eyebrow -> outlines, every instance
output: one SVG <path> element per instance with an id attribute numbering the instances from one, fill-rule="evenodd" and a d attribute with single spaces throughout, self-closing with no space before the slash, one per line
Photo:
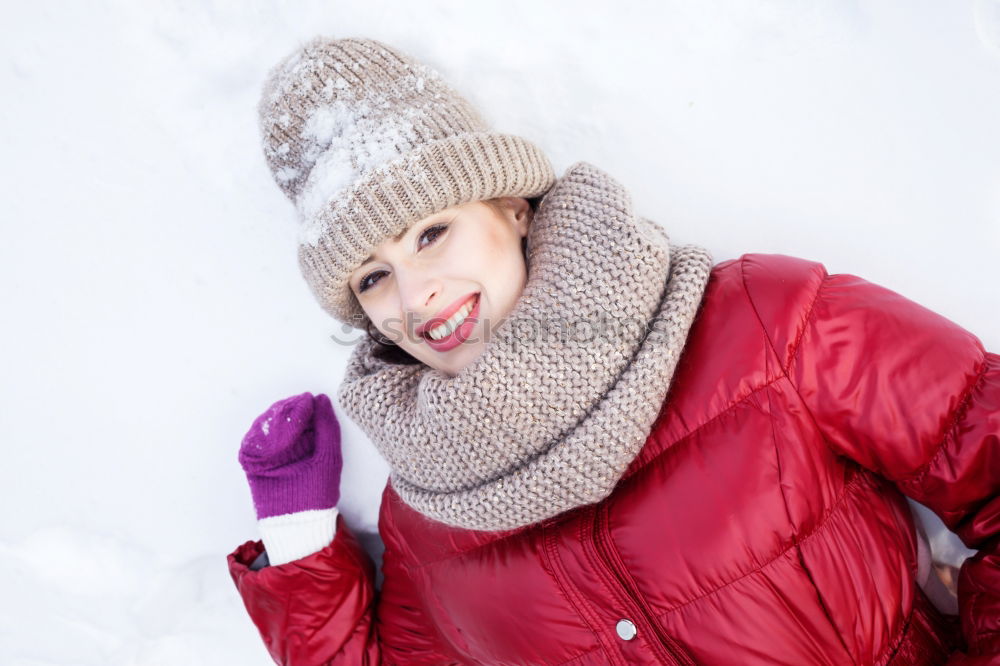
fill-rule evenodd
<path id="1" fill-rule="evenodd" d="M 410 230 L 407 228 L 402 231 L 393 238 L 393 242 L 397 242 Z M 361 267 L 368 263 L 374 260 L 374 255 L 372 254 L 367 257 L 361 264 Z"/>
<path id="2" fill-rule="evenodd" d="M 402 231 L 393 238 L 393 242 L 397 242 L 409 231 L 416 225 L 414 224 L 407 228 Z M 374 255 L 370 255 L 359 265 L 362 266 L 374 260 Z M 437 213 L 432 215 L 433 218 L 432 223 L 438 219 L 438 216 L 444 211 L 440 211 Z"/>

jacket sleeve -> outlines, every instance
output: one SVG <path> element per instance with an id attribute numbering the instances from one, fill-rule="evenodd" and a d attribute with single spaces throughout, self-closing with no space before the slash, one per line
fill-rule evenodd
<path id="1" fill-rule="evenodd" d="M 798 290 L 798 296 L 784 298 L 803 305 L 802 318 L 793 323 L 790 342 L 775 349 L 787 349 L 784 370 L 833 449 L 889 479 L 906 495 L 928 506 L 970 547 L 980 551 L 961 566 L 958 588 L 960 620 L 968 651 L 954 654 L 951 663 L 974 664 L 1000 663 L 1000 356 L 987 352 L 976 336 L 941 316 L 889 290 L 849 274 L 829 275 L 820 264 L 782 257 L 770 268 L 745 256 L 743 263 L 745 285 L 756 277 L 779 293 Z"/>
<path id="2" fill-rule="evenodd" d="M 250 566 L 263 550 L 262 541 L 247 541 L 228 556 L 229 571 L 247 610 L 272 658 L 281 666 L 351 665 L 356 666 L 432 664 L 436 666 L 461 663 L 447 653 L 436 629 L 425 615 L 402 559 L 395 531 L 380 524 L 386 547 L 383 557 L 383 585 L 380 593 L 374 590 L 374 565 L 344 522 L 342 516 L 338 516 L 335 536 L 329 545 L 318 552 L 288 563 L 251 570 Z"/>

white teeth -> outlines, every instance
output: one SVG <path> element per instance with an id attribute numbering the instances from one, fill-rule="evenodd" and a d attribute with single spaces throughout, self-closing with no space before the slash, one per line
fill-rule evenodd
<path id="1" fill-rule="evenodd" d="M 428 332 L 428 337 L 434 340 L 439 340 L 451 334 L 465 319 L 472 310 L 475 304 L 475 297 L 469 301 L 469 302 L 450 317 L 446 322 L 435 327 Z"/>

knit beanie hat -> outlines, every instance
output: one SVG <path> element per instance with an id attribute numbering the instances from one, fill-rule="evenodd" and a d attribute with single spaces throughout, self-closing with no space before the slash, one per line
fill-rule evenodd
<path id="1" fill-rule="evenodd" d="M 297 207 L 300 223 L 298 259 L 301 270 L 319 304 L 335 319 L 361 330 L 368 320 L 349 287 L 349 277 L 383 242 L 399 236 L 420 219 L 456 204 L 507 196 L 530 198 L 545 193 L 556 180 L 551 165 L 541 150 L 524 138 L 493 132 L 476 110 L 432 69 L 375 40 L 316 38 L 281 61 L 268 75 L 258 109 L 265 156 L 276 182 Z"/>

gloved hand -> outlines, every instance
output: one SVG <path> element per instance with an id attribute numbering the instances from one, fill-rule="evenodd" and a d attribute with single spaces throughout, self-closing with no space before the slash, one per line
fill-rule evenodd
<path id="1" fill-rule="evenodd" d="M 242 440 L 238 458 L 247 476 L 258 520 L 307 510 L 330 509 L 338 503 L 342 460 L 340 428 L 330 400 L 326 395 L 306 392 L 277 402 L 257 418 Z"/>

